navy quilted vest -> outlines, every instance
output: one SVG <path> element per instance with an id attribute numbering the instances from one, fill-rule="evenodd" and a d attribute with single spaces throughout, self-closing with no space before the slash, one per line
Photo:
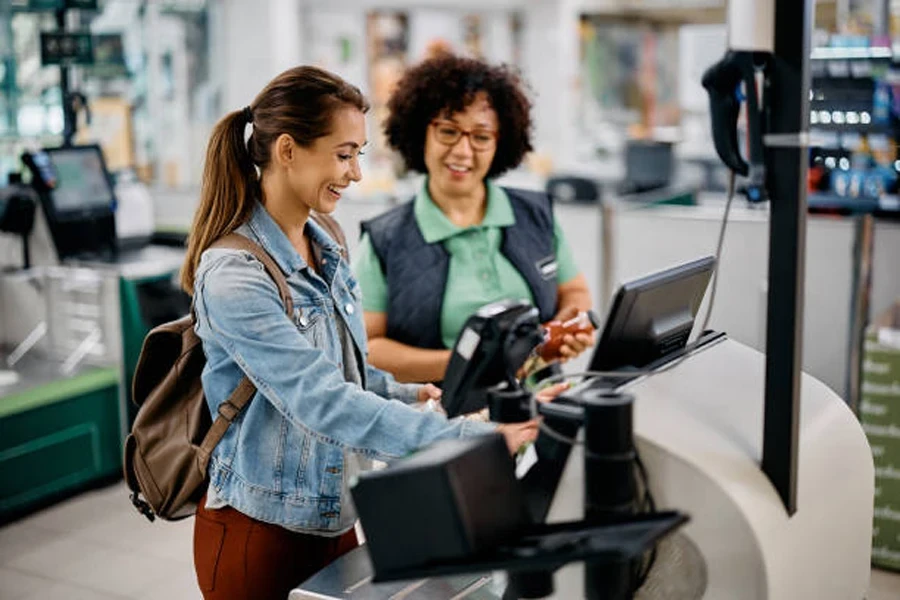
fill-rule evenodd
<path id="1" fill-rule="evenodd" d="M 427 244 L 415 220 L 412 200 L 361 224 L 362 232 L 368 234 L 387 281 L 388 295 L 388 310 L 387 337 L 412 346 L 436 349 L 444 348 L 440 326 L 441 312 L 449 265 L 449 255 L 441 242 Z M 504 228 L 500 251 L 521 274 L 531 290 L 542 321 L 549 321 L 556 313 L 558 283 L 554 243 L 552 205 L 548 196 L 541 192 L 504 188 L 510 200 L 515 218 L 515 226 Z"/>

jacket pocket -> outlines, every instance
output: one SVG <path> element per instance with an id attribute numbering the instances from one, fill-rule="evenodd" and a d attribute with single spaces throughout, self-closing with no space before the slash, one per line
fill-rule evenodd
<path id="1" fill-rule="evenodd" d="M 324 311 L 318 306 L 313 305 L 311 306 L 301 306 L 295 307 L 293 318 L 295 325 L 300 333 L 304 335 L 313 347 L 323 348 L 326 338 L 326 326 Z"/>
<path id="2" fill-rule="evenodd" d="M 295 483 L 296 495 L 301 496 L 309 493 L 306 487 L 310 479 L 310 475 L 309 471 L 310 465 L 310 455 L 312 451 L 312 440 L 304 431 L 298 434 L 301 438 L 297 472 L 296 471 Z M 290 434 L 297 434 L 297 430 L 293 429 Z"/>
<path id="3" fill-rule="evenodd" d="M 322 445 L 320 449 L 321 451 L 321 460 L 318 464 L 320 481 L 319 490 L 319 496 L 323 498 L 340 499 L 344 474 L 344 452 L 340 447 Z"/>

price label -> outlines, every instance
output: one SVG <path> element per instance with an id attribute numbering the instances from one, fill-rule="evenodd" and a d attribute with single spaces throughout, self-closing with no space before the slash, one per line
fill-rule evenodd
<path id="1" fill-rule="evenodd" d="M 45 66 L 52 65 L 93 64 L 94 60 L 92 38 L 89 32 L 75 33 L 62 33 L 42 32 L 40 36 L 41 52 L 41 63 Z"/>

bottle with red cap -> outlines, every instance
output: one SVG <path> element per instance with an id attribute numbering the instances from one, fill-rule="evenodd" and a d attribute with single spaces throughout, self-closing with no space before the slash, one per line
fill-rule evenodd
<path id="1" fill-rule="evenodd" d="M 558 360 L 562 358 L 560 351 L 563 344 L 564 335 L 570 334 L 575 335 L 579 333 L 592 334 L 600 325 L 598 317 L 592 309 L 580 312 L 570 319 L 565 321 L 553 320 L 543 325 L 545 333 L 544 341 L 534 350 L 540 358 L 547 362 Z"/>

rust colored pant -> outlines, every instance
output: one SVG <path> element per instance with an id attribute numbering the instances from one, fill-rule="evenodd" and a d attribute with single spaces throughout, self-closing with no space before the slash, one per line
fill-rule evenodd
<path id="1" fill-rule="evenodd" d="M 204 509 L 205 495 L 197 511 L 194 530 L 194 563 L 199 585 L 205 600 L 286 600 L 290 591 L 329 563 L 358 546 L 358 541 L 354 530 L 333 538 L 297 533 L 278 526 L 257 521 L 230 507 L 213 510 Z"/>

